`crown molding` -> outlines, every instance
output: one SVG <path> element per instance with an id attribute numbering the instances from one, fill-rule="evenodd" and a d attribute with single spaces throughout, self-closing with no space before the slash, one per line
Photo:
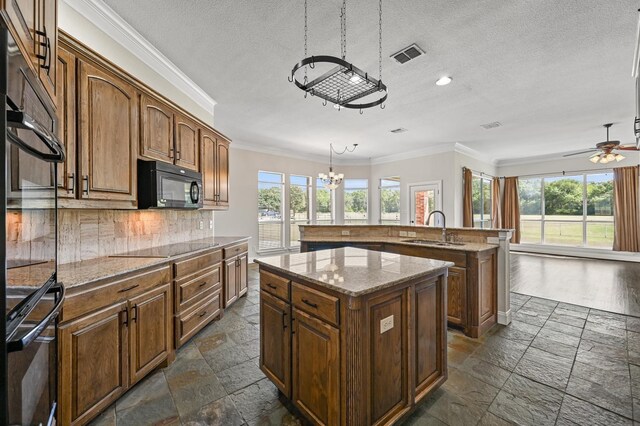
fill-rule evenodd
<path id="1" fill-rule="evenodd" d="M 497 167 L 498 162 L 493 158 L 481 152 L 460 143 L 454 143 L 454 151 L 461 154 L 477 159 Z"/>
<path id="2" fill-rule="evenodd" d="M 501 159 L 496 162 L 496 166 L 499 167 L 511 166 L 529 164 L 551 161 L 555 161 L 570 160 L 570 158 L 561 156 L 565 153 L 555 153 L 553 154 L 547 154 L 530 157 L 526 157 L 506 159 Z"/>
<path id="3" fill-rule="evenodd" d="M 318 163 L 323 165 L 328 164 L 329 160 L 328 155 L 318 155 L 299 152 L 294 152 L 279 148 L 261 146 L 235 141 L 230 146 L 232 150 L 237 149 L 272 155 L 276 156 L 308 161 Z M 354 159 L 348 160 L 336 159 L 334 155 L 333 161 L 334 165 L 349 166 L 370 166 L 371 162 L 370 159 Z"/>
<path id="4" fill-rule="evenodd" d="M 156 48 L 106 4 L 101 0 L 60 0 L 66 5 L 84 17 L 122 46 L 145 63 L 151 68 L 204 109 L 213 113 L 216 101 L 211 97 Z"/>

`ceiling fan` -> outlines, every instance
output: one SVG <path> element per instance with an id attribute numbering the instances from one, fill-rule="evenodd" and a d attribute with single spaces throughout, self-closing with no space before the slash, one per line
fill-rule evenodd
<path id="1" fill-rule="evenodd" d="M 593 163 L 599 163 L 604 164 L 615 161 L 618 162 L 626 158 L 623 155 L 613 151 L 640 151 L 640 149 L 632 145 L 621 145 L 619 141 L 615 141 L 609 140 L 609 129 L 614 123 L 607 123 L 602 126 L 606 128 L 607 137 L 606 141 L 597 143 L 595 147 L 588 150 L 562 155 L 564 157 L 568 157 L 593 152 L 595 153 L 588 158 Z"/>

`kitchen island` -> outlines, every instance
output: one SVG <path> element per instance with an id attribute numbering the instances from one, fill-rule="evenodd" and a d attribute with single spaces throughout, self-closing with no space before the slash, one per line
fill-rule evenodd
<path id="1" fill-rule="evenodd" d="M 284 255 L 254 260 L 260 267 L 260 366 L 263 372 L 308 420 L 318 425 L 348 425 L 393 424 L 410 413 L 418 402 L 438 388 L 447 378 L 446 290 L 448 269 L 454 263 L 348 247 L 314 252 Z"/>

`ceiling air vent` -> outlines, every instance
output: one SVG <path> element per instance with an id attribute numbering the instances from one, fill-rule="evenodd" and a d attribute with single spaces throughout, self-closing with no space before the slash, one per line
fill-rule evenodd
<path id="1" fill-rule="evenodd" d="M 408 130 L 404 128 L 397 128 L 389 131 L 392 133 L 393 133 L 397 134 L 407 132 Z"/>
<path id="2" fill-rule="evenodd" d="M 421 48 L 414 43 L 407 47 L 390 56 L 399 63 L 404 64 L 409 61 L 425 53 Z"/>
<path id="3" fill-rule="evenodd" d="M 488 123 L 480 126 L 486 130 L 489 130 L 495 128 L 500 127 L 503 125 L 499 122 L 491 122 L 493 123 Z"/>

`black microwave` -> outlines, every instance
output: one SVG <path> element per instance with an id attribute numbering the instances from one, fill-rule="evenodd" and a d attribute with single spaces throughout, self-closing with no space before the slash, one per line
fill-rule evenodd
<path id="1" fill-rule="evenodd" d="M 150 161 L 138 160 L 138 209 L 158 209 L 162 208 L 181 209 L 196 209 L 203 207 L 202 196 L 202 177 L 201 173 L 158 161 Z"/>

